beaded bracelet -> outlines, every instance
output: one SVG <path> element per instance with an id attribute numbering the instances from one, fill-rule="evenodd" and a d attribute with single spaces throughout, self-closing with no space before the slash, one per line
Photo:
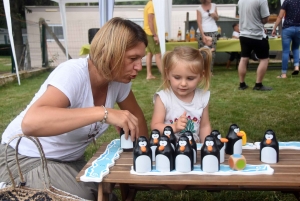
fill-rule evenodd
<path id="1" fill-rule="evenodd" d="M 104 117 L 102 121 L 101 122 L 102 124 L 106 123 L 106 122 L 108 115 L 108 111 L 107 111 L 105 106 L 102 105 L 102 107 L 103 107 L 105 111 L 104 112 Z"/>

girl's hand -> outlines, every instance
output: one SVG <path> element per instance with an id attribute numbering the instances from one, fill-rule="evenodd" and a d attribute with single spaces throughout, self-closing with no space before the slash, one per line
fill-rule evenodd
<path id="1" fill-rule="evenodd" d="M 187 124 L 186 110 L 185 112 L 184 110 L 184 112 L 174 124 L 175 127 L 174 132 L 176 133 L 181 131 L 185 129 Z"/>
<path id="2" fill-rule="evenodd" d="M 107 123 L 114 126 L 119 132 L 121 127 L 122 128 L 123 128 L 125 135 L 125 139 L 127 139 L 130 131 L 131 139 L 133 141 L 134 141 L 137 134 L 138 132 L 139 134 L 138 119 L 133 114 L 126 110 L 119 110 L 108 108 L 107 107 L 108 115 L 106 122 Z"/>

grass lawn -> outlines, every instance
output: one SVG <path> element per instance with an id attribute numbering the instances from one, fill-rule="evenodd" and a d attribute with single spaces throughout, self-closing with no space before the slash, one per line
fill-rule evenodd
<path id="1" fill-rule="evenodd" d="M 239 127 L 247 133 L 248 142 L 261 141 L 264 134 L 267 129 L 273 129 L 275 132 L 279 141 L 300 141 L 299 129 L 300 131 L 299 114 L 300 76 L 290 77 L 291 69 L 288 73 L 288 79 L 278 79 L 275 77 L 281 73 L 279 68 L 272 68 L 268 70 L 264 79 L 263 84 L 267 86 L 274 87 L 272 91 L 264 92 L 251 90 L 255 82 L 256 73 L 255 68 L 250 68 L 246 77 L 246 82 L 250 87 L 245 91 L 238 90 L 239 79 L 236 69 L 226 70 L 224 66 L 216 66 L 214 69 L 214 76 L 212 76 L 210 105 L 209 107 L 211 124 L 213 129 L 218 129 L 225 138 L 229 127 L 232 123 L 236 123 Z M 289 201 L 296 200 L 293 195 L 276 192 L 255 192 L 241 191 L 237 192 L 231 191 L 212 192 L 200 191 L 171 191 L 167 190 L 163 191 L 154 191 L 138 192 L 136 200 L 161 200 L 165 201 L 178 200 L 203 200 L 207 201 L 211 200 L 215 201 L 232 200 L 278 200 Z M 20 111 L 24 109 L 38 89 L 41 83 L 45 80 L 49 73 L 48 72 L 22 81 L 22 85 L 18 87 L 17 83 L 10 84 L 0 87 L 0 100 L 1 104 L 0 113 L 0 133 L 2 133 L 7 125 Z M 149 127 L 153 108 L 152 99 L 153 95 L 160 85 L 160 76 L 156 68 L 153 68 L 154 75 L 159 79 L 148 81 L 146 79 L 146 72 L 144 68 L 133 82 L 132 89 L 144 113 Z M 111 126 L 108 131 L 97 140 L 97 146 L 92 145 L 88 147 L 85 153 L 86 160 L 89 159 L 103 142 L 107 142 L 119 137 L 119 136 Z M 115 191 L 119 196 L 119 191 Z"/>
<path id="2" fill-rule="evenodd" d="M 5 73 L 11 72 L 12 68 L 11 70 L 11 57 L 9 56 L 0 56 L 0 74 Z"/>

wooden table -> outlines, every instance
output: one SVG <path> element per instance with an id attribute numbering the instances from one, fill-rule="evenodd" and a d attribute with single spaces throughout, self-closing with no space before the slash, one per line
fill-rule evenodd
<path id="1" fill-rule="evenodd" d="M 108 201 L 108 196 L 113 190 L 116 184 L 118 184 L 120 189 L 123 201 L 128 200 L 134 200 L 137 190 L 164 189 L 169 189 L 167 185 L 173 185 L 172 189 L 176 189 L 181 190 L 185 189 L 190 190 L 234 190 L 257 191 L 279 191 L 293 193 L 299 201 L 300 199 L 300 150 L 280 150 L 280 160 L 278 164 L 269 164 L 274 170 L 274 175 L 268 175 L 243 176 L 239 175 L 222 176 L 210 175 L 193 175 L 171 176 L 139 176 L 130 174 L 131 165 L 133 165 L 132 152 L 125 152 L 121 153 L 120 158 L 116 160 L 116 164 L 110 168 L 110 173 L 104 177 L 102 182 L 99 183 L 98 200 Z M 255 165 L 262 164 L 259 159 L 259 150 L 243 150 L 243 154 L 247 160 L 247 164 L 251 164 Z M 104 143 L 77 176 L 75 180 L 80 181 L 80 178 L 91 164 L 96 159 L 104 152 L 108 143 Z M 224 164 L 228 164 L 228 156 L 227 155 Z M 200 150 L 198 156 L 197 163 L 199 163 L 200 155 Z"/>

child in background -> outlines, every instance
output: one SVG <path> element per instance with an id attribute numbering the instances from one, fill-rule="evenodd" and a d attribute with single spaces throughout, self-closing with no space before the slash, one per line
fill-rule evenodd
<path id="1" fill-rule="evenodd" d="M 238 59 L 239 61 L 240 57 L 240 53 L 238 52 L 231 52 L 230 55 L 230 57 L 228 61 L 227 62 L 226 68 L 229 69 L 230 69 L 231 62 L 235 59 Z M 239 23 L 235 23 L 232 25 L 234 32 L 233 30 L 232 37 L 234 39 L 239 39 L 240 32 L 239 27 Z"/>
<path id="2" fill-rule="evenodd" d="M 212 48 L 212 45 L 213 41 L 212 37 L 208 36 L 204 37 L 207 39 L 204 41 L 205 46 L 203 47 L 208 48 L 212 51 L 210 52 L 213 52 L 215 51 L 215 48 Z"/>
<path id="3" fill-rule="evenodd" d="M 181 134 L 188 130 L 192 132 L 196 142 L 204 142 L 205 137 L 211 133 L 211 127 L 209 117 L 208 105 L 210 96 L 210 91 L 208 91 L 211 76 L 210 67 L 212 56 L 211 51 L 206 48 L 201 48 L 198 50 L 190 47 L 180 46 L 173 50 L 165 53 L 163 59 L 163 89 L 157 92 L 154 96 L 154 110 L 151 123 L 151 130 L 156 129 L 163 133 L 165 126 L 171 126 L 177 139 L 178 139 Z"/>

